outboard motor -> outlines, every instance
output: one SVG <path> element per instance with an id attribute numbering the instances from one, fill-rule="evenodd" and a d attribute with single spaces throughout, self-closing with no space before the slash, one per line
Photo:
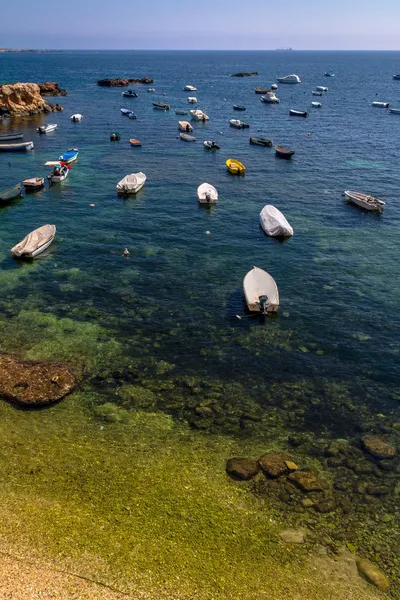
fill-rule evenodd
<path id="1" fill-rule="evenodd" d="M 267 296 L 263 295 L 259 297 L 260 312 L 264 314 L 268 311 L 266 311 L 267 307 L 267 300 L 268 302 Z"/>
<path id="2" fill-rule="evenodd" d="M 211 197 L 210 193 L 207 192 L 205 196 L 207 203 L 210 203 L 211 201 Z"/>

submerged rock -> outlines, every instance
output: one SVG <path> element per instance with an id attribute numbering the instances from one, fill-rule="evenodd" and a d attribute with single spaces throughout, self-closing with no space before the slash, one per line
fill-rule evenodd
<path id="1" fill-rule="evenodd" d="M 244 480 L 248 480 L 254 477 L 259 471 L 260 467 L 257 461 L 252 459 L 246 458 L 232 458 L 227 461 L 226 466 L 226 470 L 227 474 L 239 479 Z"/>
<path id="2" fill-rule="evenodd" d="M 307 531 L 304 529 L 288 529 L 279 533 L 280 538 L 285 542 L 288 543 L 302 544 L 305 542 Z"/>
<path id="3" fill-rule="evenodd" d="M 73 390 L 77 383 L 76 378 L 66 366 L 47 362 L 25 361 L 10 355 L 0 355 L 0 395 L 20 405 L 33 406 L 43 405 L 55 402 L 63 398 Z"/>
<path id="4" fill-rule="evenodd" d="M 376 586 L 379 590 L 383 591 L 387 591 L 389 589 L 390 585 L 389 581 L 385 574 L 375 565 L 369 561 L 365 559 L 357 559 L 357 567 L 360 574 L 370 583 Z"/>
<path id="5" fill-rule="evenodd" d="M 318 491 L 323 491 L 329 487 L 328 483 L 312 472 L 310 471 L 295 471 L 288 476 L 288 479 L 294 483 L 300 489 L 305 492 Z"/>
<path id="6" fill-rule="evenodd" d="M 396 454 L 396 449 L 394 446 L 375 435 L 365 435 L 361 440 L 364 449 L 376 458 L 381 459 L 386 459 L 393 458 Z"/>
<path id="7" fill-rule="evenodd" d="M 118 395 L 122 398 L 125 403 L 138 408 L 148 408 L 152 407 L 156 405 L 157 398 L 155 394 L 150 390 L 138 385 L 125 384 L 120 387 L 118 391 Z"/>
<path id="8" fill-rule="evenodd" d="M 274 454 L 266 454 L 260 457 L 258 461 L 264 473 L 265 473 L 271 477 L 276 478 L 286 473 L 290 470 L 287 464 L 287 462 L 294 465 L 291 459 L 287 454 L 281 453 Z"/>

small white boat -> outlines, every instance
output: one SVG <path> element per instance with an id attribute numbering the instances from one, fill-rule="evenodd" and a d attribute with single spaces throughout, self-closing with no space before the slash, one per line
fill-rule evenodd
<path id="1" fill-rule="evenodd" d="M 153 88 L 151 87 L 147 89 L 148 92 L 153 93 L 156 91 L 155 88 Z"/>
<path id="2" fill-rule="evenodd" d="M 400 108 L 389 108 L 389 112 L 395 114 L 400 114 Z"/>
<path id="3" fill-rule="evenodd" d="M 197 103 L 198 101 L 197 97 L 188 97 L 187 100 L 188 103 Z"/>
<path id="4" fill-rule="evenodd" d="M 271 85 L 271 90 L 275 90 L 278 89 L 278 85 L 274 83 Z"/>
<path id="5" fill-rule="evenodd" d="M 77 114 L 72 115 L 70 118 L 72 122 L 80 122 L 83 117 L 83 115 L 77 113 Z"/>
<path id="6" fill-rule="evenodd" d="M 196 138 L 193 136 L 186 133 L 180 133 L 179 136 L 181 140 L 188 142 L 196 142 Z"/>
<path id="7" fill-rule="evenodd" d="M 197 88 L 195 86 L 189 85 L 185 85 L 184 87 L 184 91 L 188 91 L 192 92 L 197 91 Z"/>
<path id="8" fill-rule="evenodd" d="M 207 121 L 209 120 L 209 116 L 205 113 L 199 109 L 195 109 L 197 110 L 191 110 L 189 111 L 192 116 L 192 118 L 198 121 Z"/>
<path id="9" fill-rule="evenodd" d="M 289 111 L 289 115 L 294 116 L 306 117 L 308 116 L 308 112 L 306 111 L 301 111 L 293 109 L 290 109 Z"/>
<path id="10" fill-rule="evenodd" d="M 299 76 L 295 74 L 291 74 L 283 77 L 277 77 L 277 79 L 279 83 L 293 84 L 301 83 L 301 80 Z"/>
<path id="11" fill-rule="evenodd" d="M 2 134 L 0 136 L 0 142 L 5 141 L 9 141 L 19 139 L 23 139 L 23 133 L 16 133 L 8 132 L 10 133 Z"/>
<path id="12" fill-rule="evenodd" d="M 323 105 L 319 102 L 313 102 L 311 103 L 314 108 L 321 108 L 322 106 Z"/>
<path id="13" fill-rule="evenodd" d="M 179 121 L 178 124 L 180 131 L 186 132 L 190 132 L 193 131 L 193 128 L 191 124 L 187 121 Z"/>
<path id="14" fill-rule="evenodd" d="M 23 186 L 24 186 L 26 191 L 36 191 L 42 189 L 44 186 L 45 181 L 44 178 L 40 177 L 37 177 L 33 178 L 29 178 L 22 181 Z"/>
<path id="15" fill-rule="evenodd" d="M 231 119 L 229 122 L 230 126 L 235 128 L 240 129 L 249 128 L 249 125 L 246 123 L 237 119 Z"/>
<path id="16" fill-rule="evenodd" d="M 52 172 L 48 177 L 50 184 L 59 183 L 65 180 L 67 177 L 71 168 L 69 165 L 63 164 L 58 165 L 60 166 L 55 166 Z"/>
<path id="17" fill-rule="evenodd" d="M 288 237 L 293 236 L 293 229 L 284 216 L 277 208 L 272 205 L 266 205 L 261 211 L 259 217 L 261 226 L 266 234 L 272 237 Z"/>
<path id="18" fill-rule="evenodd" d="M 322 91 L 312 91 L 312 95 L 315 96 L 321 96 L 323 95 Z"/>
<path id="19" fill-rule="evenodd" d="M 33 258 L 37 256 L 47 249 L 54 240 L 56 233 L 56 226 L 47 224 L 31 232 L 20 242 L 10 249 L 12 256 L 16 258 Z"/>
<path id="20" fill-rule="evenodd" d="M 389 103 L 387 102 L 383 102 L 373 101 L 372 104 L 372 106 L 382 108 L 389 108 Z"/>
<path id="21" fill-rule="evenodd" d="M 43 125 L 38 127 L 37 130 L 40 134 L 46 134 L 58 128 L 57 124 L 45 124 Z"/>
<path id="22" fill-rule="evenodd" d="M 376 211 L 381 212 L 385 206 L 385 202 L 375 197 L 358 192 L 346 190 L 344 193 L 346 199 L 363 208 L 370 211 Z"/>
<path id="23" fill-rule="evenodd" d="M 249 311 L 264 314 L 272 312 L 277 312 L 279 305 L 279 292 L 275 281 L 269 273 L 255 266 L 248 272 L 244 278 L 243 283 L 244 294 Z"/>
<path id="24" fill-rule="evenodd" d="M 34 147 L 34 143 L 31 141 L 27 142 L 23 142 L 11 144 L 0 144 L 0 151 L 10 151 L 8 152 L 15 151 L 25 151 L 32 150 Z"/>
<path id="25" fill-rule="evenodd" d="M 200 204 L 215 204 L 218 199 L 218 193 L 215 187 L 208 183 L 204 183 L 199 186 L 197 190 L 197 194 L 198 200 Z"/>
<path id="26" fill-rule="evenodd" d="M 220 147 L 215 141 L 211 140 L 207 140 L 203 142 L 204 147 L 211 150 L 216 150 L 220 149 Z"/>
<path id="27" fill-rule="evenodd" d="M 266 94 L 261 96 L 261 102 L 266 103 L 280 103 L 280 101 L 278 97 L 270 90 L 266 92 Z"/>
<path id="28" fill-rule="evenodd" d="M 143 187 L 146 181 L 146 175 L 141 172 L 133 173 L 124 177 L 124 178 L 117 183 L 116 189 L 119 194 L 124 194 L 126 195 L 131 194 L 135 194 L 140 191 Z"/>
<path id="29" fill-rule="evenodd" d="M 328 87 L 324 86 L 316 86 L 316 91 L 325 92 L 329 91 L 328 90 Z"/>

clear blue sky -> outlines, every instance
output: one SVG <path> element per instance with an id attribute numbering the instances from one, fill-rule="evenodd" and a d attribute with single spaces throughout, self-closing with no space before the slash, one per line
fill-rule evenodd
<path id="1" fill-rule="evenodd" d="M 74 49 L 270 49 L 283 46 L 290 46 L 296 49 L 371 49 L 400 50 L 400 0 L 394 0 L 288 0 L 98 0 L 70 0 L 54 2 L 50 0 L 14 0 L 1 10 L 0 29 L 0 47 Z"/>

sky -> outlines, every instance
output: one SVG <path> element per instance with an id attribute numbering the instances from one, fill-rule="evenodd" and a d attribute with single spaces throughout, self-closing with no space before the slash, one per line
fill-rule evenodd
<path id="1" fill-rule="evenodd" d="M 0 47 L 12 48 L 64 49 L 188 49 L 268 50 L 280 47 L 292 47 L 297 50 L 400 50 L 400 0 L 394 0 L 295 0 L 167 0 L 70 0 L 53 4 L 47 0 L 16 0 L 7 3 L 7 10 L 1 10 L 0 29 Z"/>

